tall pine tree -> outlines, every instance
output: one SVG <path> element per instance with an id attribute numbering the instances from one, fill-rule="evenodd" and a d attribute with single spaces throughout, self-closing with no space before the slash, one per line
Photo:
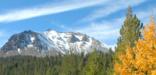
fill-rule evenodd
<path id="1" fill-rule="evenodd" d="M 116 49 L 116 53 L 121 52 L 125 50 L 127 45 L 131 45 L 129 46 L 133 47 L 135 42 L 136 41 L 141 37 L 141 30 L 143 26 L 139 19 L 138 19 L 136 15 L 133 15 L 132 10 L 132 9 L 129 5 L 128 9 L 125 21 L 124 20 L 124 25 L 122 27 L 120 31 L 120 36 L 118 40 Z"/>

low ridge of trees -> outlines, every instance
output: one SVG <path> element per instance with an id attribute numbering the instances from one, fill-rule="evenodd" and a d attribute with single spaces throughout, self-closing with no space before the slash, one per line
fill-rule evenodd
<path id="1" fill-rule="evenodd" d="M 98 75 L 108 75 L 108 74 L 110 71 L 110 69 L 113 69 L 113 62 L 112 64 L 113 56 L 113 52 L 111 51 L 107 53 L 99 52 L 100 51 L 95 51 L 86 55 L 80 54 L 69 54 L 62 56 L 58 55 L 58 56 L 45 57 L 41 57 L 23 56 L 16 56 L 12 57 L 0 58 L 0 75 Z"/>

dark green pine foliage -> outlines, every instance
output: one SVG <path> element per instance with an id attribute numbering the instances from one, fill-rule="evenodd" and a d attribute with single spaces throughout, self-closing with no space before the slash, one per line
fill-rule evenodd
<path id="1" fill-rule="evenodd" d="M 117 43 L 116 52 L 116 53 L 120 52 L 119 53 L 124 51 L 125 49 L 126 51 L 126 48 L 129 44 L 132 48 L 134 46 L 136 41 L 141 37 L 141 30 L 143 27 L 143 25 L 137 17 L 138 16 L 134 15 L 133 16 L 132 9 L 131 7 L 128 7 L 128 9 L 127 13 L 126 18 L 122 27 L 120 30 L 120 36 Z"/>
<path id="2" fill-rule="evenodd" d="M 72 54 L 64 55 L 61 66 L 60 65 L 60 70 L 59 75 L 80 75 L 80 73 L 81 69 L 79 68 L 83 67 L 81 65 L 83 61 L 83 57 L 81 55 L 77 54 L 76 54 L 70 53 Z"/>
<path id="3" fill-rule="evenodd" d="M 103 53 L 99 51 L 96 51 L 92 52 L 92 53 L 88 55 L 88 59 L 81 75 L 112 75 L 113 64 L 113 60 L 112 55 L 113 57 L 113 52 L 111 51 L 108 53 Z"/>
<path id="4" fill-rule="evenodd" d="M 95 51 L 95 52 L 86 55 L 82 54 L 72 54 L 52 56 L 42 57 L 23 56 L 18 56 L 8 57 L 2 58 L 4 57 L 0 57 L 0 75 L 112 75 L 111 73 L 111 69 L 113 69 L 113 60 L 112 55 L 113 57 L 113 52 L 104 53 L 104 52 Z"/>
<path id="5" fill-rule="evenodd" d="M 99 56 L 96 54 L 98 54 L 95 50 L 93 53 L 89 54 L 87 62 L 84 69 L 83 75 L 95 75 L 98 71 L 98 66 L 99 68 L 98 64 L 99 60 L 98 62 Z"/>

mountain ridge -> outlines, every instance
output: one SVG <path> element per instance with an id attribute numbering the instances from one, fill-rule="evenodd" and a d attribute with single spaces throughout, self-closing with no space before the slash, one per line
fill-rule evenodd
<path id="1" fill-rule="evenodd" d="M 12 36 L 10 38 L 1 48 L 1 52 L 3 52 L 8 55 L 35 55 L 33 56 L 40 55 L 47 55 L 47 54 L 51 55 L 55 55 L 59 53 L 64 54 L 65 54 L 71 51 L 71 52 L 82 53 L 82 52 L 85 53 L 91 52 L 95 49 L 97 50 L 101 50 L 107 52 L 108 50 L 101 42 L 93 38 L 88 36 L 88 35 L 77 32 L 59 32 L 52 30 L 48 30 L 44 32 L 38 33 L 40 32 L 36 32 L 29 30 L 28 31 L 24 31 L 20 33 L 15 34 Z"/>

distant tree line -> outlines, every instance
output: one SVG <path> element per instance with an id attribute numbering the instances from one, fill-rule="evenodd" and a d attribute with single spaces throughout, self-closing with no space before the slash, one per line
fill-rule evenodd
<path id="1" fill-rule="evenodd" d="M 72 54 L 72 53 L 64 55 L 51 56 L 41 57 L 23 56 L 16 56 L 10 57 L 0 58 L 0 75 L 109 75 L 113 69 L 113 62 L 112 64 L 113 58 L 113 53 L 114 52 L 110 51 L 107 53 L 106 53 L 99 51 L 95 51 L 86 55 L 82 54 Z"/>

